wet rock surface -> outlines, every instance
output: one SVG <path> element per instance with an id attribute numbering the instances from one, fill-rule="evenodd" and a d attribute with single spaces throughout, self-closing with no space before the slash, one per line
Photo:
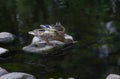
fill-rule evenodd
<path id="1" fill-rule="evenodd" d="M 0 47 L 0 55 L 4 54 L 8 52 L 8 49 L 7 49 Z"/>
<path id="2" fill-rule="evenodd" d="M 9 50 L 4 48 L 0 47 L 0 60 L 5 60 L 9 55 Z"/>
<path id="3" fill-rule="evenodd" d="M 32 43 L 30 45 L 23 47 L 23 51 L 29 53 L 34 53 L 43 54 L 47 54 L 53 52 L 58 51 L 64 48 L 64 46 L 67 46 L 68 44 L 68 46 L 73 43 L 74 45 L 73 38 L 73 37 L 69 35 L 65 34 L 64 38 L 64 42 L 59 41 L 55 40 L 51 40 L 49 41 L 50 45 L 47 44 L 46 41 L 45 41 L 42 39 L 35 37 L 33 37 Z"/>
<path id="4" fill-rule="evenodd" d="M 4 75 L 0 77 L 2 79 L 36 79 L 34 76 L 26 73 L 18 72 L 11 72 L 13 73 L 9 73 Z"/>
<path id="5" fill-rule="evenodd" d="M 8 71 L 3 68 L 0 67 L 0 79 L 36 79 L 33 75 L 21 72 L 13 72 L 9 73 Z"/>
<path id="6" fill-rule="evenodd" d="M 114 74 L 109 74 L 106 79 L 120 79 L 120 75 Z"/>
<path id="7" fill-rule="evenodd" d="M 43 54 L 47 54 L 49 52 L 62 47 L 62 46 L 66 44 L 64 43 L 59 41 L 53 40 L 55 41 L 50 41 L 50 44 L 52 45 L 47 45 L 45 41 L 37 42 L 33 44 L 33 43 L 27 46 L 23 47 L 23 51 L 30 53 L 36 53 Z"/>
<path id="8" fill-rule="evenodd" d="M 9 43 L 14 41 L 15 37 L 14 35 L 8 32 L 0 32 L 0 43 Z"/>
<path id="9" fill-rule="evenodd" d="M 8 73 L 9 72 L 1 67 L 0 68 L 0 76 L 1 76 Z"/>

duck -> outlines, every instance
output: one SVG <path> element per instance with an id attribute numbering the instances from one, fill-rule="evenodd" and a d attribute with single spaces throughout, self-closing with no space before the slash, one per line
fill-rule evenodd
<path id="1" fill-rule="evenodd" d="M 40 26 L 42 29 L 50 31 L 55 30 L 57 32 L 59 33 L 57 34 L 61 34 L 60 35 L 65 33 L 65 29 L 63 25 L 59 22 L 55 22 L 57 23 L 54 25 L 40 25 Z"/>
<path id="2" fill-rule="evenodd" d="M 55 25 L 52 25 L 52 29 L 54 29 L 56 33 L 60 38 L 64 38 L 65 34 L 65 29 L 63 25 L 59 22 L 58 23 L 57 21 Z"/>
<path id="3" fill-rule="evenodd" d="M 59 32 L 63 33 L 64 35 L 65 31 L 65 27 L 59 22 L 55 22 L 57 23 L 54 25 L 53 24 L 53 28 Z"/>
<path id="4" fill-rule="evenodd" d="M 59 35 L 57 33 L 55 29 L 51 29 L 47 30 L 43 29 L 35 29 L 35 30 L 28 32 L 28 33 L 37 37 L 40 39 L 43 38 L 41 39 L 45 40 L 48 45 L 51 45 L 49 41 L 52 40 L 56 40 L 64 42 L 62 41 L 64 41 L 64 37 L 62 37 Z"/>

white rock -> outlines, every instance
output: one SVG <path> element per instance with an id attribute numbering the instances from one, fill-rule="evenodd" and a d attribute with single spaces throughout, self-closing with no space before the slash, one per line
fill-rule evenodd
<path id="1" fill-rule="evenodd" d="M 76 79 L 74 77 L 70 77 L 67 79 Z"/>
<path id="2" fill-rule="evenodd" d="M 4 75 L 0 77 L 0 79 L 36 79 L 34 76 L 26 73 L 18 72 L 11 72 L 13 73 L 9 73 Z"/>
<path id="3" fill-rule="evenodd" d="M 64 42 L 67 43 L 73 43 L 73 37 L 67 34 L 65 34 L 64 39 L 65 39 Z"/>
<path id="4" fill-rule="evenodd" d="M 1 32 L 0 35 L 0 42 L 2 43 L 6 43 L 13 42 L 13 41 L 15 38 L 16 37 L 12 34 L 7 32 Z"/>
<path id="5" fill-rule="evenodd" d="M 0 55 L 5 53 L 8 52 L 8 49 L 7 49 L 0 47 Z"/>
<path id="6" fill-rule="evenodd" d="M 59 41 L 53 40 L 55 41 L 51 41 L 49 42 L 53 45 L 47 45 L 45 41 L 37 42 L 31 44 L 27 46 L 23 47 L 23 51 L 30 53 L 34 53 L 45 54 L 49 52 L 47 51 L 51 51 L 54 50 L 55 47 L 55 49 L 61 47 L 65 45 L 65 43 Z"/>
<path id="7" fill-rule="evenodd" d="M 67 34 L 65 34 L 64 37 L 64 42 L 59 41 L 55 40 L 49 40 L 49 43 L 52 45 L 49 45 L 45 42 L 47 41 L 44 41 L 41 37 L 41 39 L 35 36 L 33 37 L 32 42 L 30 45 L 23 47 L 23 51 L 29 53 L 36 53 L 43 54 L 47 54 L 52 51 L 55 50 L 56 50 L 60 49 L 66 45 L 70 44 L 74 42 L 73 39 L 73 37 Z M 29 34 L 32 34 L 30 31 Z"/>
<path id="8" fill-rule="evenodd" d="M 48 78 L 51 79 L 55 79 L 53 78 Z"/>
<path id="9" fill-rule="evenodd" d="M 4 69 L 0 67 L 0 76 L 4 75 L 8 73 L 7 70 Z"/>
<path id="10" fill-rule="evenodd" d="M 106 79 L 120 79 L 120 75 L 114 74 L 109 74 Z"/>
<path id="11" fill-rule="evenodd" d="M 33 36 L 32 43 L 38 42 L 42 41 L 37 37 L 35 36 L 34 38 Z"/>

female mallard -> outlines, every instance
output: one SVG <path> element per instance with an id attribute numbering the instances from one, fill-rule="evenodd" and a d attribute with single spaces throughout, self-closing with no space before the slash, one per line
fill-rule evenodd
<path id="1" fill-rule="evenodd" d="M 52 29 L 43 30 L 45 29 L 36 29 L 32 31 L 28 32 L 28 33 L 33 35 L 39 38 L 39 39 L 43 38 L 41 39 L 45 40 L 48 45 L 50 45 L 49 40 L 56 40 L 64 42 L 62 41 L 64 41 L 64 37 L 60 35 L 55 31 L 57 30 L 50 28 Z"/>

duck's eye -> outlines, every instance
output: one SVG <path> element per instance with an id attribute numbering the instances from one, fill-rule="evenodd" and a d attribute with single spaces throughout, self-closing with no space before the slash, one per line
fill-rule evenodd
<path id="1" fill-rule="evenodd" d="M 44 31 L 44 29 L 40 29 L 39 31 Z"/>

